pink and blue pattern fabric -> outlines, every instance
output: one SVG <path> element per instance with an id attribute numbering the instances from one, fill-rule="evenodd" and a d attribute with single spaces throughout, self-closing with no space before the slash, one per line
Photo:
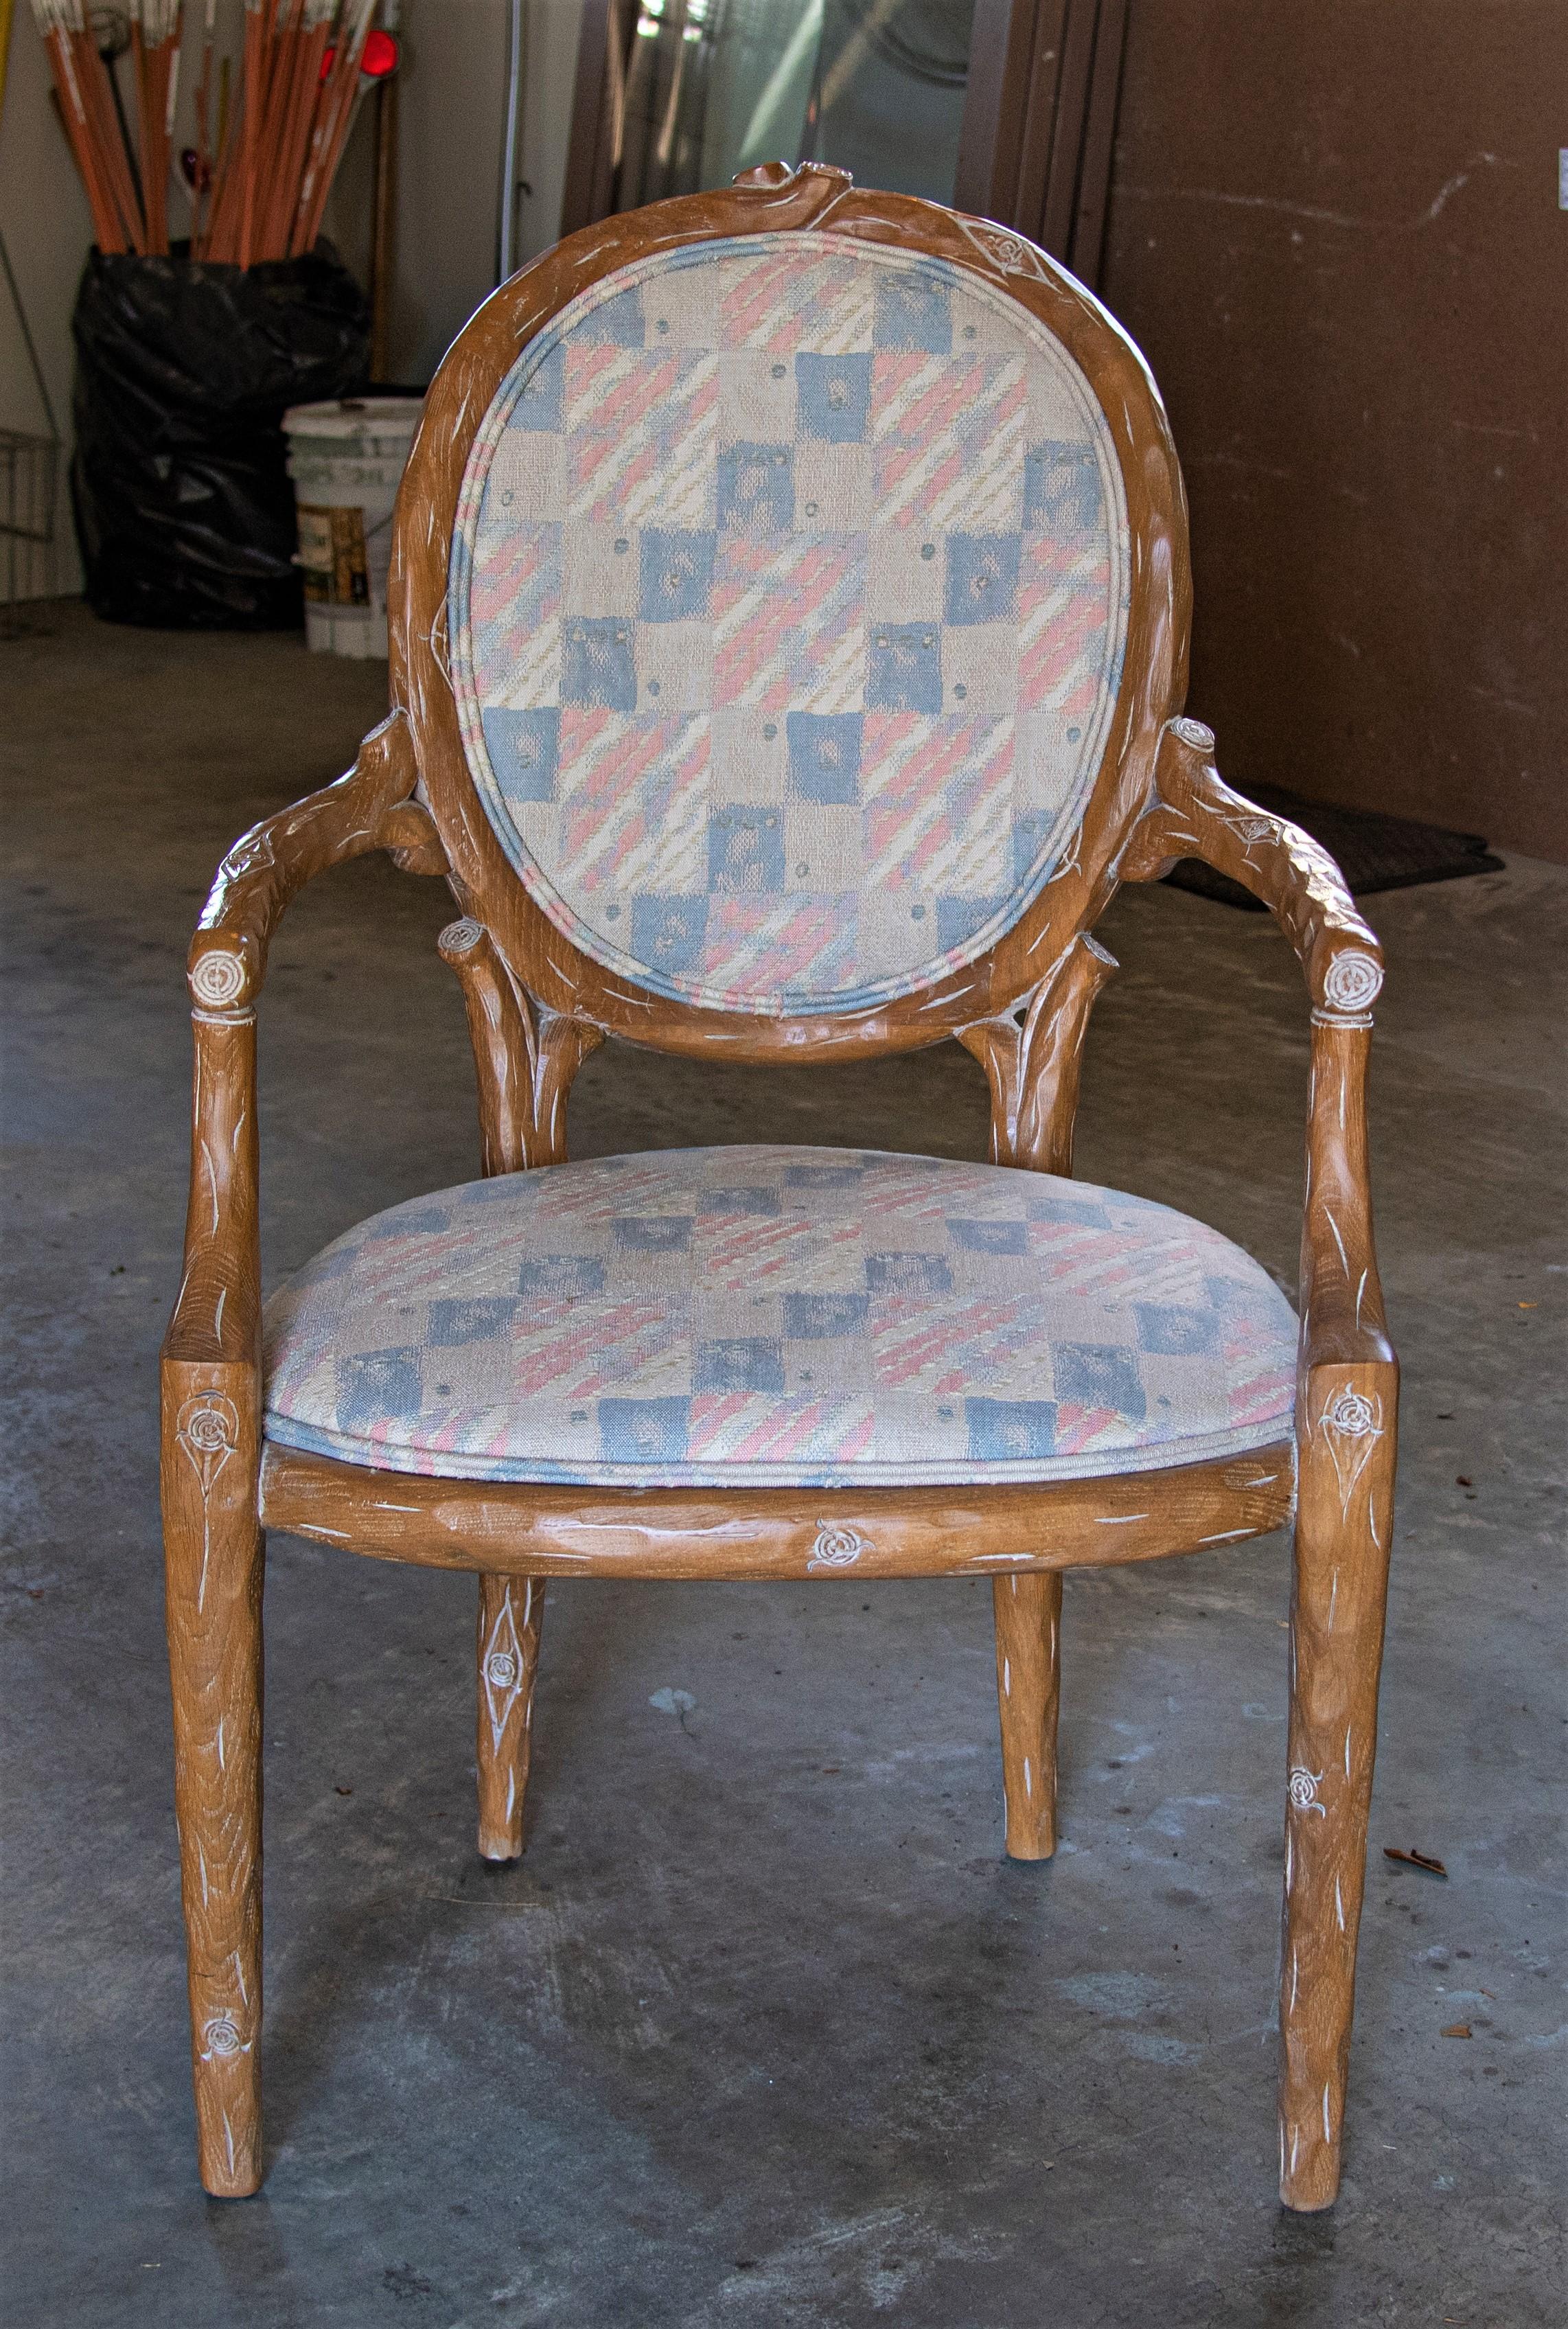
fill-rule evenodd
<path id="1" fill-rule="evenodd" d="M 1124 488 L 1108 424 L 1084 376 L 1043 324 L 966 269 L 829 233 L 716 240 L 643 259 L 584 293 L 527 345 L 491 407 L 471 450 L 452 542 L 448 612 L 452 677 L 465 751 L 497 839 L 542 911 L 586 954 L 637 985 L 692 1004 L 770 1014 L 869 1010 L 961 967 L 993 947 L 1069 853 L 1115 708 L 1127 619 L 1129 557 Z"/>
<path id="2" fill-rule="evenodd" d="M 1242 1454 L 1291 1438 L 1297 1327 L 1291 1307 L 1257 1262 L 1214 1231 L 1155 1202 L 1030 1172 L 903 1155 L 804 1147 L 737 1146 L 626 1155 L 506 1175 L 417 1199 L 359 1224 L 286 1283 L 267 1307 L 266 1435 L 275 1442 L 378 1469 L 472 1479 L 652 1486 L 973 1484 L 1114 1475 Z"/>

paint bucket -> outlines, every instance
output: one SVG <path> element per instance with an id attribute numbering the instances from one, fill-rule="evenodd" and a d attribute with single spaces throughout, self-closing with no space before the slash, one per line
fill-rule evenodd
<path id="1" fill-rule="evenodd" d="M 298 548 L 296 556 L 304 578 L 306 641 L 309 650 L 362 659 L 387 655 L 386 592 L 394 500 L 423 408 L 418 397 L 334 400 L 292 408 L 284 416 L 296 506 Z"/>

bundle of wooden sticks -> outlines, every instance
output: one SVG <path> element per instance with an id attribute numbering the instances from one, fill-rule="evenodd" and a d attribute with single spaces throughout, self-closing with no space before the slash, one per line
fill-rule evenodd
<path id="1" fill-rule="evenodd" d="M 363 55 L 378 0 L 244 0 L 243 44 L 238 88 L 229 105 L 226 60 L 216 129 L 211 121 L 216 0 L 205 0 L 199 79 L 195 90 L 196 140 L 190 168 L 192 259 L 249 265 L 311 250 L 356 109 Z M 90 204 L 98 244 L 105 251 L 164 254 L 169 250 L 167 193 L 186 0 L 128 0 L 136 132 L 131 137 L 113 72 L 81 0 L 32 0 L 49 55 L 60 108 Z"/>

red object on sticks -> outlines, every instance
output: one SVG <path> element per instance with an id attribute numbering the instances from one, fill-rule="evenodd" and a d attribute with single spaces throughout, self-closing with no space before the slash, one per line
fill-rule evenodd
<path id="1" fill-rule="evenodd" d="M 371 29 L 377 0 L 244 0 L 242 60 L 235 98 L 213 150 L 208 136 L 215 6 L 205 0 L 196 93 L 197 146 L 179 159 L 192 196 L 192 258 L 249 266 L 312 250 L 363 87 L 397 71 L 399 46 L 392 35 Z M 132 11 L 131 52 L 136 116 L 136 167 L 116 108 L 114 85 L 88 24 L 83 0 L 32 0 L 50 60 L 60 111 L 91 205 L 96 240 L 104 252 L 168 252 L 167 190 L 185 0 L 140 0 Z"/>

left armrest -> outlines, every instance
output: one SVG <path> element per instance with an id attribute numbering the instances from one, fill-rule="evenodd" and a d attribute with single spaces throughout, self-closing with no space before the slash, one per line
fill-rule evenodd
<path id="1" fill-rule="evenodd" d="M 193 1043 L 191 1178 L 183 1280 L 164 1345 L 164 1361 L 194 1393 L 216 1387 L 242 1409 L 257 1398 L 260 1297 L 255 1021 L 268 946 L 290 899 L 318 872 L 373 850 L 388 850 L 403 870 L 437 875 L 448 870 L 446 856 L 428 813 L 411 797 L 418 773 L 406 717 L 397 711 L 364 740 L 352 769 L 339 780 L 256 826 L 223 858 L 200 919 L 187 960 Z"/>
<path id="2" fill-rule="evenodd" d="M 373 851 L 389 850 L 401 870 L 437 876 L 449 869 L 429 814 L 412 796 L 419 774 L 407 717 L 398 709 L 364 739 L 352 769 L 334 782 L 257 825 L 230 850 L 218 868 L 189 949 L 188 972 L 194 999 L 227 1008 L 252 1004 L 264 976 L 268 947 L 286 907 L 305 882 L 335 864 Z"/>
<path id="3" fill-rule="evenodd" d="M 1311 1067 L 1300 1285 L 1301 1373 L 1321 1367 L 1394 1365 L 1375 1255 L 1366 1143 L 1366 1089 L 1374 1001 L 1383 982 L 1382 948 L 1358 912 L 1333 859 L 1304 832 L 1249 802 L 1223 784 L 1214 762 L 1214 734 L 1197 720 L 1178 719 L 1167 723 L 1156 761 L 1156 797 L 1133 832 L 1119 872 L 1126 881 L 1159 880 L 1183 857 L 1197 856 L 1249 889 L 1273 913 L 1301 962 L 1312 1003 Z"/>

